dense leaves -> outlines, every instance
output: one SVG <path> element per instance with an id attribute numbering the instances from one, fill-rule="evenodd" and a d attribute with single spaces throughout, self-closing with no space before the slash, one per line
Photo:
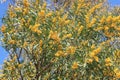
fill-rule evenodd
<path id="1" fill-rule="evenodd" d="M 3 46 L 9 53 L 9 58 L 4 62 L 0 78 L 3 80 L 19 80 L 17 79 L 26 80 L 53 80 L 51 79 L 60 80 L 88 80 L 86 79 L 95 80 L 116 80 L 120 78 L 120 47 L 115 47 L 114 43 L 116 39 L 119 40 L 120 32 L 120 15 L 115 15 L 111 12 L 109 12 L 104 8 L 105 4 L 104 2 L 100 2 L 92 3 L 85 0 L 74 0 L 74 2 L 70 3 L 69 8 L 64 6 L 58 9 L 53 10 L 46 8 L 47 4 L 45 3 L 41 5 L 39 1 L 34 2 L 30 2 L 26 0 L 17 2 L 17 6 L 10 6 L 7 15 L 4 19 L 4 23 L 1 28 L 2 36 L 3 34 L 2 40 Z"/>

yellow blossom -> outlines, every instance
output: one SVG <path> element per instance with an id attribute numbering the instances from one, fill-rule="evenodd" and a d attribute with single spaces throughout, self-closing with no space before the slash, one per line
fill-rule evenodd
<path id="1" fill-rule="evenodd" d="M 101 51 L 101 47 L 96 48 L 98 49 L 93 50 L 93 51 L 95 54 L 96 55 Z"/>
<path id="2" fill-rule="evenodd" d="M 96 5 L 90 9 L 88 14 L 92 14 L 94 11 L 102 6 L 102 3 L 100 3 Z"/>
<path id="3" fill-rule="evenodd" d="M 75 78 L 77 75 L 77 73 L 75 73 L 74 76 Z"/>
<path id="4" fill-rule="evenodd" d="M 120 70 L 117 68 L 114 69 L 115 75 L 116 78 L 120 78 Z"/>
<path id="5" fill-rule="evenodd" d="M 4 25 L 2 25 L 1 30 L 3 32 L 5 32 L 6 28 Z"/>
<path id="6" fill-rule="evenodd" d="M 40 1 L 38 0 L 36 0 L 35 4 L 38 5 Z"/>
<path id="7" fill-rule="evenodd" d="M 104 29 L 105 30 L 107 31 L 109 28 L 110 27 L 105 26 Z"/>
<path id="8" fill-rule="evenodd" d="M 109 57 L 105 59 L 106 64 L 107 63 L 111 62 L 111 59 Z"/>
<path id="9" fill-rule="evenodd" d="M 112 18 L 112 16 L 107 16 L 109 17 L 105 20 L 108 22 L 111 22 Z"/>
<path id="10" fill-rule="evenodd" d="M 58 45 L 58 49 L 61 50 L 62 49 L 62 45 Z"/>
<path id="11" fill-rule="evenodd" d="M 91 49 L 94 49 L 95 48 L 95 44 L 94 43 L 91 47 Z"/>
<path id="12" fill-rule="evenodd" d="M 64 55 L 64 52 L 62 51 L 57 51 L 55 54 L 56 57 L 59 57 Z"/>
<path id="13" fill-rule="evenodd" d="M 38 16 L 40 16 L 44 17 L 45 16 L 45 12 L 46 11 L 42 10 L 38 13 Z"/>
<path id="14" fill-rule="evenodd" d="M 109 57 L 105 59 L 105 63 L 107 64 L 104 65 L 108 66 L 111 66 L 112 64 L 111 63 L 111 59 Z"/>
<path id="15" fill-rule="evenodd" d="M 49 37 L 54 40 L 58 42 L 60 42 L 60 39 L 57 32 L 55 31 L 56 32 L 50 31 Z"/>
<path id="16" fill-rule="evenodd" d="M 28 9 L 26 8 L 24 8 L 23 11 L 23 15 L 26 15 L 28 13 Z"/>
<path id="17" fill-rule="evenodd" d="M 89 55 L 90 57 L 94 57 L 95 55 L 94 51 L 93 53 L 92 51 Z"/>
<path id="18" fill-rule="evenodd" d="M 92 63 L 93 61 L 93 59 L 87 59 L 87 63 Z"/>
<path id="19" fill-rule="evenodd" d="M 65 20 L 65 25 L 66 25 L 70 23 L 70 20 Z"/>
<path id="20" fill-rule="evenodd" d="M 33 26 L 28 27 L 32 30 L 31 31 L 35 32 L 39 34 L 42 33 L 40 29 L 39 31 L 38 27 L 40 26 L 40 24 L 36 24 Z"/>
<path id="21" fill-rule="evenodd" d="M 43 50 L 41 46 L 39 49 L 39 53 L 41 54 Z"/>
<path id="22" fill-rule="evenodd" d="M 89 27 L 93 26 L 91 25 L 95 23 L 96 19 L 93 18 L 93 20 L 91 24 L 90 22 L 90 18 L 91 14 L 95 12 L 95 10 L 101 7 L 102 5 L 102 3 L 100 3 L 96 5 L 90 9 L 87 15 L 85 15 L 86 19 L 86 23 L 88 27 Z"/>
<path id="23" fill-rule="evenodd" d="M 43 41 L 41 39 L 39 42 L 40 46 L 44 45 L 43 44 Z"/>
<path id="24" fill-rule="evenodd" d="M 92 57 L 96 60 L 94 61 L 97 61 L 98 63 L 99 59 L 97 56 Z"/>
<path id="25" fill-rule="evenodd" d="M 92 27 L 96 21 L 96 19 L 94 17 L 90 23 L 88 23 L 88 28 Z"/>
<path id="26" fill-rule="evenodd" d="M 67 56 L 68 54 L 69 53 L 64 53 L 64 56 Z"/>
<path id="27" fill-rule="evenodd" d="M 20 69 L 23 65 L 24 64 L 19 64 L 18 66 Z"/>
<path id="28" fill-rule="evenodd" d="M 21 24 L 25 23 L 26 22 L 24 18 L 21 19 Z"/>
<path id="29" fill-rule="evenodd" d="M 9 40 L 8 43 L 11 44 L 15 44 L 17 42 L 14 40 Z"/>
<path id="30" fill-rule="evenodd" d="M 23 47 L 25 47 L 29 44 L 27 42 L 24 42 Z"/>
<path id="31" fill-rule="evenodd" d="M 90 15 L 89 14 L 85 16 L 86 18 L 86 23 L 88 26 L 89 22 L 89 17 Z"/>
<path id="32" fill-rule="evenodd" d="M 103 30 L 103 27 L 98 27 L 94 30 L 96 31 Z"/>
<path id="33" fill-rule="evenodd" d="M 72 36 L 72 34 L 67 34 L 66 36 L 67 38 L 71 38 Z"/>
<path id="34" fill-rule="evenodd" d="M 39 35 L 43 32 L 40 30 L 35 31 L 39 34 L 37 35 Z"/>
<path id="35" fill-rule="evenodd" d="M 111 33 L 107 31 L 103 34 L 105 34 L 105 36 L 110 37 L 114 36 L 114 33 Z"/>
<path id="36" fill-rule="evenodd" d="M 17 58 L 17 56 L 15 55 L 12 60 L 13 60 L 13 63 Z"/>
<path id="37" fill-rule="evenodd" d="M 72 65 L 72 69 L 77 69 L 79 65 L 78 62 L 74 62 Z"/>
<path id="38" fill-rule="evenodd" d="M 52 16 L 52 12 L 50 12 L 45 16 L 48 17 Z"/>
<path id="39" fill-rule="evenodd" d="M 15 9 L 14 7 L 15 11 L 22 11 L 22 8 L 20 7 L 15 7 Z"/>
<path id="40" fill-rule="evenodd" d="M 29 27 L 31 20 L 31 19 L 30 17 L 27 21 L 26 26 Z"/>
<path id="41" fill-rule="evenodd" d="M 84 27 L 82 26 L 80 26 L 78 30 L 78 36 L 80 34 Z"/>
<path id="42" fill-rule="evenodd" d="M 16 14 L 14 12 L 10 11 L 9 12 L 9 16 L 12 18 L 16 16 Z"/>
<path id="43" fill-rule="evenodd" d="M 63 36 L 63 40 L 66 38 L 71 38 L 72 36 L 72 34 L 65 34 L 67 35 Z"/>
<path id="44" fill-rule="evenodd" d="M 35 24 L 34 27 L 37 28 L 41 25 L 39 24 Z"/>
<path id="45" fill-rule="evenodd" d="M 63 17 L 64 20 L 66 20 L 68 16 L 68 13 L 66 13 Z"/>
<path id="46" fill-rule="evenodd" d="M 120 27 L 116 27 L 115 29 L 119 31 L 120 31 Z"/>
<path id="47" fill-rule="evenodd" d="M 116 77 L 119 78 L 120 78 L 120 70 L 117 74 L 116 72 Z"/>
<path id="48" fill-rule="evenodd" d="M 111 64 L 113 63 L 107 63 L 104 65 L 109 66 L 113 65 Z"/>
<path id="49" fill-rule="evenodd" d="M 115 22 L 114 24 L 113 22 L 110 27 L 113 28 L 116 26 Z"/>
<path id="50" fill-rule="evenodd" d="M 82 6 L 82 4 L 78 4 L 77 9 L 75 12 L 77 15 L 79 11 Z"/>
<path id="51" fill-rule="evenodd" d="M 100 23 L 104 24 L 102 23 L 104 23 L 106 18 L 105 17 L 104 15 L 100 21 Z"/>
<path id="52" fill-rule="evenodd" d="M 73 46 L 69 46 L 68 48 L 67 46 L 66 52 L 69 54 L 75 54 L 76 49 L 77 48 Z"/>
<path id="53" fill-rule="evenodd" d="M 88 44 L 88 40 L 84 40 L 86 41 L 82 41 L 81 44 L 85 45 L 84 46 Z"/>
<path id="54" fill-rule="evenodd" d="M 29 7 L 29 3 L 28 0 L 23 0 L 23 4 L 25 7 Z"/>
<path id="55" fill-rule="evenodd" d="M 45 9 L 47 5 L 45 1 L 42 6 L 43 9 Z"/>
<path id="56" fill-rule="evenodd" d="M 53 18 L 52 21 L 54 23 L 58 20 L 55 18 Z"/>
<path id="57" fill-rule="evenodd" d="M 120 56 L 120 50 L 116 50 L 114 53 L 115 56 Z"/>
<path id="58" fill-rule="evenodd" d="M 100 59 L 96 56 L 101 50 L 101 48 L 100 47 L 92 51 L 89 55 L 91 58 L 95 58 L 93 59 L 98 62 L 99 60 Z"/>

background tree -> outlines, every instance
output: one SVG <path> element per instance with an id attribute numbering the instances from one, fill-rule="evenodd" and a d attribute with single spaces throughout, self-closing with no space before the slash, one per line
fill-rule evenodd
<path id="1" fill-rule="evenodd" d="M 7 13 L 7 16 L 3 19 L 4 23 L 2 26 L 1 31 L 3 36 L 2 39 L 3 46 L 8 52 L 10 54 L 8 59 L 4 62 L 3 66 L 1 80 L 15 80 L 19 79 L 24 80 L 37 80 L 46 79 L 44 80 L 51 79 L 66 79 L 70 80 L 75 79 L 84 79 L 82 80 L 91 79 L 95 80 L 98 79 L 120 79 L 120 71 L 119 67 L 120 63 L 120 50 L 111 46 L 111 42 L 115 40 L 115 38 L 120 36 L 120 15 L 113 15 L 111 12 L 107 13 L 107 8 L 103 8 L 104 3 L 100 2 L 93 4 L 90 2 L 86 2 L 86 0 L 76 0 L 70 5 L 68 10 L 63 6 L 56 10 L 51 10 L 46 8 L 47 3 L 41 4 L 38 0 L 31 2 L 27 0 L 23 0 L 16 3 L 21 6 L 10 6 Z M 105 13 L 101 13 L 104 9 Z"/>

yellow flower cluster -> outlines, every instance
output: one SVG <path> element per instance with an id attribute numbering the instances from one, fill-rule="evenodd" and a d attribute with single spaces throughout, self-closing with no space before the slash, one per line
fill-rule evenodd
<path id="1" fill-rule="evenodd" d="M 23 15 L 26 15 L 27 14 L 29 10 L 26 8 L 24 8 L 23 11 Z"/>
<path id="2" fill-rule="evenodd" d="M 26 42 L 24 42 L 23 46 L 24 48 L 29 45 L 28 44 L 27 42 Z"/>
<path id="3" fill-rule="evenodd" d="M 28 0 L 23 0 L 23 4 L 25 7 L 29 7 L 30 4 Z"/>
<path id="4" fill-rule="evenodd" d="M 41 47 L 43 44 L 43 40 L 40 40 L 39 43 Z"/>
<path id="5" fill-rule="evenodd" d="M 114 69 L 115 75 L 115 76 L 118 80 L 120 77 L 120 70 L 117 68 Z"/>
<path id="6" fill-rule="evenodd" d="M 9 16 L 12 18 L 16 16 L 16 14 L 14 12 L 10 11 L 9 12 Z"/>
<path id="7" fill-rule="evenodd" d="M 72 69 L 77 69 L 79 66 L 78 62 L 74 62 L 72 65 Z"/>
<path id="8" fill-rule="evenodd" d="M 98 48 L 92 51 L 89 55 L 90 57 L 96 59 L 94 60 L 98 62 L 99 60 L 99 58 L 97 56 L 98 53 L 100 53 L 101 49 L 99 46 Z"/>
<path id="9" fill-rule="evenodd" d="M 17 11 L 22 11 L 22 8 L 20 7 L 15 7 L 14 10 Z"/>
<path id="10" fill-rule="evenodd" d="M 59 14 L 61 13 L 57 13 L 56 11 L 57 16 L 58 15 L 55 20 L 55 17 L 53 20 L 54 23 L 56 20 L 57 19 L 58 19 L 59 25 L 60 26 L 62 27 L 69 24 L 69 23 L 72 21 L 66 18 L 68 18 L 68 14 L 67 13 L 61 17 Z"/>
<path id="11" fill-rule="evenodd" d="M 48 17 L 52 16 L 53 13 L 52 12 L 48 12 L 50 13 L 46 14 L 46 17 Z"/>
<path id="12" fill-rule="evenodd" d="M 120 30 L 118 25 L 120 18 L 120 16 L 114 16 L 111 15 L 107 16 L 102 16 L 102 18 L 100 20 L 99 26 L 100 24 L 101 26 L 96 27 L 95 31 L 103 31 L 104 35 L 108 37 L 119 36 L 119 32 Z M 117 32 L 114 32 L 115 31 Z"/>
<path id="13" fill-rule="evenodd" d="M 6 29 L 6 28 L 3 24 L 1 27 L 1 31 L 4 33 Z"/>
<path id="14" fill-rule="evenodd" d="M 15 44 L 17 42 L 14 40 L 9 40 L 8 43 L 11 44 Z"/>
<path id="15" fill-rule="evenodd" d="M 90 13 L 88 14 L 92 14 L 96 9 L 100 8 L 103 4 L 104 3 L 100 3 L 92 7 L 89 11 Z"/>
<path id="16" fill-rule="evenodd" d="M 42 9 L 45 10 L 47 5 L 47 3 L 45 1 L 42 6 Z"/>
<path id="17" fill-rule="evenodd" d="M 64 56 L 64 52 L 62 51 L 57 51 L 55 54 L 56 57 Z"/>
<path id="18" fill-rule="evenodd" d="M 92 44 L 91 49 L 95 49 L 95 44 Z"/>
<path id="19" fill-rule="evenodd" d="M 108 66 L 111 66 L 112 65 L 111 60 L 109 57 L 105 59 L 105 63 L 107 64 L 104 65 Z"/>
<path id="20" fill-rule="evenodd" d="M 77 47 L 72 46 L 69 46 L 68 48 L 67 46 L 66 53 L 74 55 L 72 54 L 75 54 L 76 48 Z"/>
<path id="21" fill-rule="evenodd" d="M 95 23 L 96 22 L 96 18 L 94 18 L 91 20 L 90 18 L 95 11 L 96 10 L 102 6 L 102 3 L 100 3 L 96 5 L 91 8 L 86 16 L 85 15 L 86 19 L 85 18 L 86 22 L 88 28 L 92 27 Z"/>
<path id="22" fill-rule="evenodd" d="M 38 29 L 40 25 L 41 24 L 36 24 L 33 26 L 28 27 L 32 30 L 31 31 L 38 33 L 39 34 L 43 33 L 41 31 L 41 30 Z"/>
<path id="23" fill-rule="evenodd" d="M 93 61 L 93 59 L 87 59 L 86 62 L 88 63 L 92 63 Z"/>
<path id="24" fill-rule="evenodd" d="M 59 43 L 60 41 L 59 35 L 58 35 L 57 31 L 53 32 L 54 31 L 50 31 L 49 36 L 49 37 Z"/>
<path id="25" fill-rule="evenodd" d="M 78 29 L 78 34 L 79 36 L 84 27 L 82 26 L 81 25 Z"/>
<path id="26" fill-rule="evenodd" d="M 63 36 L 62 40 L 66 39 L 67 38 L 71 38 L 72 36 L 72 34 L 67 34 Z"/>
<path id="27" fill-rule="evenodd" d="M 41 10 L 38 14 L 39 18 L 40 16 L 43 17 L 45 16 L 45 11 L 43 10 Z"/>

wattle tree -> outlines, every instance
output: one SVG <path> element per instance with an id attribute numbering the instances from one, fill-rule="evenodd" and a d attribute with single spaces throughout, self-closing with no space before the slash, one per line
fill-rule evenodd
<path id="1" fill-rule="evenodd" d="M 110 80 L 108 79 L 115 80 L 120 79 L 120 48 L 113 45 L 116 39 L 119 40 L 120 32 L 120 15 L 115 15 L 111 12 L 107 10 L 105 6 L 105 2 L 99 2 L 92 4 L 86 0 L 74 0 L 67 8 L 65 4 L 57 9 L 50 9 L 45 6 L 47 6 L 46 2 L 42 2 L 38 0 L 29 2 L 28 0 L 22 0 L 24 1 L 19 1 L 13 6 L 11 5 L 8 10 L 6 15 L 3 19 L 3 24 L 1 28 L 2 42 L 4 48 L 8 51 L 9 55 L 7 60 L 5 60 L 2 68 L 2 72 L 0 74 L 0 79 L 5 80 L 62 80 L 99 80 Z"/>

